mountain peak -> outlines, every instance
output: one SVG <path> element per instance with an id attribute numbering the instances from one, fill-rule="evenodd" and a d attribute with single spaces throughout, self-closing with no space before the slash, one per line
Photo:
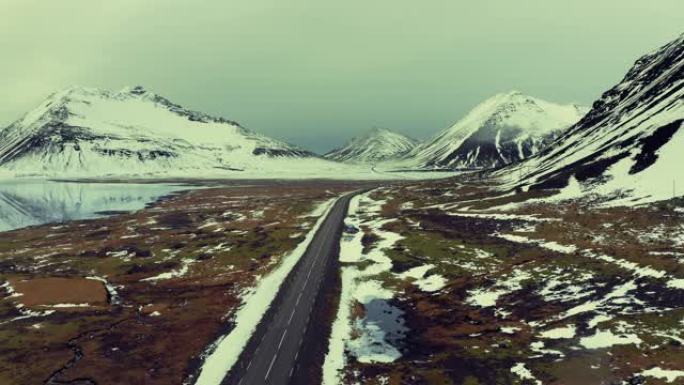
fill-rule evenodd
<path id="1" fill-rule="evenodd" d="M 409 138 L 392 130 L 387 128 L 381 127 L 374 127 L 362 134 L 353 139 L 363 139 L 374 138 L 389 137 L 400 136 Z"/>
<path id="2" fill-rule="evenodd" d="M 45 102 L 52 102 L 65 101 L 70 98 L 78 96 L 85 96 L 89 95 L 100 94 L 104 92 L 103 90 L 91 87 L 88 87 L 73 85 L 68 87 L 67 87 L 53 93 L 48 96 Z"/>
<path id="3" fill-rule="evenodd" d="M 161 173 L 183 169 L 212 170 L 245 169 L 258 159 L 273 158 L 310 158 L 312 154 L 296 147 L 251 131 L 230 120 L 187 109 L 151 92 L 140 86 L 126 88 L 116 91 L 74 86 L 53 94 L 22 118 L 0 131 L 0 166 L 17 173 L 44 172 L 48 175 L 64 173 L 90 175 L 110 173 L 123 174 L 138 171 Z"/>
<path id="4" fill-rule="evenodd" d="M 375 126 L 367 132 L 374 134 L 391 133 L 393 133 L 394 132 L 389 129 L 382 127 Z"/>
<path id="5" fill-rule="evenodd" d="M 123 88 L 120 92 L 121 93 L 125 93 L 135 95 L 141 95 L 149 92 L 146 88 L 140 85 L 135 85 L 137 86 L 127 86 Z"/>
<path id="6" fill-rule="evenodd" d="M 523 97 L 528 97 L 520 91 L 515 89 L 514 89 L 507 92 L 502 92 L 495 95 L 494 97 L 499 97 L 503 99 L 511 99 Z"/>
<path id="7" fill-rule="evenodd" d="M 93 87 L 89 87 L 77 85 L 73 85 L 53 93 L 42 103 L 53 107 L 67 104 L 76 101 L 91 101 L 95 99 L 112 100 L 121 100 L 127 98 L 143 96 L 151 98 L 159 97 L 157 95 L 147 90 L 142 86 L 126 87 L 119 91 L 114 91 Z"/>
<path id="8" fill-rule="evenodd" d="M 48 101 L 62 100 L 78 98 L 91 98 L 95 97 L 107 99 L 120 99 L 128 97 L 134 97 L 145 96 L 151 98 L 160 98 L 157 94 L 140 85 L 132 86 L 126 86 L 119 91 L 115 91 L 99 88 L 76 85 L 72 85 L 54 93 L 48 97 Z"/>
<path id="9" fill-rule="evenodd" d="M 512 91 L 498 93 L 485 100 L 484 103 L 489 102 L 497 103 L 501 104 L 527 100 L 534 99 L 533 97 L 529 96 L 518 90 L 510 90 Z"/>
<path id="10" fill-rule="evenodd" d="M 417 142 L 413 139 L 389 129 L 380 127 L 374 127 L 366 132 L 351 139 L 344 147 L 336 149 L 325 155 L 326 158 L 339 161 L 354 163 L 370 163 L 389 160 L 398 158 L 413 149 Z"/>
<path id="11" fill-rule="evenodd" d="M 474 116 L 480 118 L 484 116 L 488 116 L 505 111 L 509 111 L 518 110 L 525 106 L 528 108 L 538 108 L 540 100 L 536 98 L 526 95 L 516 89 L 511 91 L 498 93 L 486 99 L 471 110 L 466 118 Z"/>
<path id="12" fill-rule="evenodd" d="M 557 135 L 559 130 L 567 128 L 578 121 L 587 110 L 573 105 L 562 105 L 546 101 L 526 95 L 519 91 L 515 90 L 494 95 L 480 103 L 454 124 L 414 150 L 412 155 L 426 167 L 465 168 L 486 168 L 497 167 L 526 158 L 537 152 L 546 145 Z"/>

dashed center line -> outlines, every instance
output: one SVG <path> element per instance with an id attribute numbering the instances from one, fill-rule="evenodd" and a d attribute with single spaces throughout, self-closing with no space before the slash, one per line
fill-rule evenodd
<path id="1" fill-rule="evenodd" d="M 277 354 L 275 354 L 272 359 L 270 363 L 269 367 L 265 376 L 264 379 L 267 380 L 269 376 L 274 364 L 277 357 Z"/>
<path id="2" fill-rule="evenodd" d="M 281 347 L 287 333 L 287 329 L 285 329 L 278 345 L 277 352 L 279 351 Z"/>
<path id="3" fill-rule="evenodd" d="M 273 354 L 269 363 L 263 379 L 265 383 L 273 382 L 282 383 L 285 378 L 288 383 L 298 366 L 297 362 L 304 338 L 307 332 L 314 305 L 323 280 L 320 274 L 321 269 L 327 269 L 328 261 L 332 254 L 326 248 L 331 248 L 331 241 L 334 245 L 338 218 L 345 213 L 343 208 L 339 207 L 329 213 L 330 217 L 336 219 L 325 222 L 321 227 L 317 245 L 312 244 L 312 251 L 309 255 L 308 265 L 301 265 L 298 272 L 293 275 L 293 285 L 287 300 L 291 306 L 290 315 L 285 323 L 284 319 L 289 309 L 285 307 L 278 310 L 274 319 L 280 327 L 268 333 L 263 333 L 254 353 L 261 351 L 262 355 L 251 359 L 247 366 L 247 372 L 251 371 L 251 375 L 245 374 L 239 382 L 248 377 L 248 382 L 261 383 L 254 377 L 259 375 L 268 359 L 268 355 Z M 277 346 L 273 344 L 279 330 L 283 330 Z M 315 269 L 317 273 L 311 286 L 308 284 Z M 294 322 L 294 316 L 299 311 L 301 316 Z M 297 292 L 296 300 L 292 306 L 292 299 Z M 306 321 L 301 322 L 304 318 L 304 311 L 306 311 Z M 306 291 L 308 296 L 301 300 Z M 287 345 L 285 341 L 289 334 L 289 339 Z M 302 275 L 306 270 L 306 276 Z M 279 364 L 276 368 L 276 360 Z M 290 362 L 293 358 L 295 362 Z M 299 306 L 301 301 L 303 305 Z M 289 377 L 285 376 L 289 373 Z"/>

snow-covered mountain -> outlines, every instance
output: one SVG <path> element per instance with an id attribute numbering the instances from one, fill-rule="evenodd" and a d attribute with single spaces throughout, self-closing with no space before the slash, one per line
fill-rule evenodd
<path id="1" fill-rule="evenodd" d="M 511 92 L 498 94 L 484 101 L 473 109 L 463 118 L 453 125 L 414 149 L 408 156 L 417 166 L 431 168 L 493 168 L 516 162 L 535 154 L 555 139 L 559 132 L 575 123 L 583 116 L 587 109 L 576 105 L 561 105 L 524 95 L 516 90 Z"/>
<path id="2" fill-rule="evenodd" d="M 406 154 L 416 146 L 417 141 L 399 133 L 383 128 L 374 128 L 365 134 L 352 139 L 343 147 L 332 151 L 326 154 L 325 157 L 332 160 L 353 163 L 372 163 L 396 159 Z"/>
<path id="3" fill-rule="evenodd" d="M 684 133 L 682 127 L 684 120 L 684 34 L 656 51 L 639 58 L 621 82 L 603 94 L 584 118 L 565 132 L 551 145 L 535 156 L 520 164 L 508 167 L 496 173 L 503 178 L 509 178 L 509 182 L 527 188 L 565 188 L 563 196 L 579 196 L 588 192 L 625 196 L 630 200 L 646 201 L 670 198 L 674 195 L 682 195 L 684 191 Z M 519 181 L 517 175 L 523 176 Z"/>
<path id="4" fill-rule="evenodd" d="M 241 127 L 238 123 L 187 109 L 141 87 L 129 88 L 119 91 L 74 87 L 52 95 L 33 111 L 0 132 L 0 168 L 4 174 L 19 176 L 35 175 L 46 176 L 116 176 L 129 175 L 144 176 L 185 175 L 198 177 L 211 175 L 252 177 L 274 175 L 280 177 L 295 176 L 309 173 L 322 176 L 343 166 L 317 157 L 312 153 Z"/>

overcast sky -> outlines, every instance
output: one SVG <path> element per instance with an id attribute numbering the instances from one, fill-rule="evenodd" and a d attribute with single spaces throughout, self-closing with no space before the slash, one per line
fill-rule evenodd
<path id="1" fill-rule="evenodd" d="M 142 85 L 186 107 L 231 118 L 256 131 L 322 152 L 373 126 L 388 127 L 417 138 L 429 136 L 449 125 L 479 102 L 495 93 L 514 89 L 552 101 L 588 104 L 622 77 L 635 59 L 684 33 L 684 0 L 480 0 L 476 1 L 454 0 L 268 0 L 120 0 L 103 2 L 90 0 L 0 0 L 0 125 L 5 126 L 35 106 L 52 92 L 73 85 L 118 89 L 128 85 Z"/>

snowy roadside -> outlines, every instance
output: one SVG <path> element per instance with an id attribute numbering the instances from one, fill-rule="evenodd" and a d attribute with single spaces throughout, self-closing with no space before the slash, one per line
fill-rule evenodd
<path id="1" fill-rule="evenodd" d="M 239 356 L 251 337 L 260 321 L 277 295 L 281 285 L 305 252 L 312 239 L 332 208 L 339 198 L 332 198 L 314 210 L 315 213 L 320 215 L 315 225 L 308 233 L 305 239 L 291 252 L 284 256 L 279 266 L 269 274 L 259 280 L 256 286 L 242 297 L 243 304 L 236 313 L 233 319 L 235 326 L 228 334 L 221 337 L 208 348 L 204 355 L 204 360 L 197 379 L 194 383 L 198 385 L 219 385 L 230 370 L 237 361 Z"/>
<path id="2" fill-rule="evenodd" d="M 392 362 L 402 355 L 389 339 L 389 331 L 384 328 L 380 319 L 367 319 L 372 312 L 381 312 L 397 321 L 401 320 L 401 311 L 386 303 L 395 295 L 393 291 L 383 287 L 383 282 L 375 277 L 391 270 L 392 260 L 385 255 L 383 250 L 391 247 L 403 237 L 398 234 L 381 229 L 387 220 L 362 220 L 359 216 L 363 213 L 377 215 L 385 202 L 370 199 L 370 192 L 356 196 L 351 200 L 345 224 L 360 229 L 361 224 L 368 227 L 381 238 L 376 247 L 366 254 L 362 253 L 363 249 L 362 240 L 363 232 L 359 231 L 352 235 L 344 235 L 340 243 L 340 263 L 351 263 L 367 261 L 372 263 L 364 268 L 352 265 L 341 267 L 341 278 L 342 286 L 339 306 L 330 336 L 328 350 L 323 367 L 323 385 L 336 385 L 342 383 L 341 376 L 347 361 L 346 354 L 347 350 L 361 362 Z M 367 311 L 366 317 L 356 320 L 352 319 L 352 309 L 355 302 L 363 304 Z M 405 329 L 400 321 L 394 334 L 401 334 Z M 381 307 L 380 309 L 369 310 L 370 306 Z M 355 330 L 359 333 L 357 338 L 352 338 Z M 360 208 L 361 203 L 365 204 L 364 210 Z"/>

